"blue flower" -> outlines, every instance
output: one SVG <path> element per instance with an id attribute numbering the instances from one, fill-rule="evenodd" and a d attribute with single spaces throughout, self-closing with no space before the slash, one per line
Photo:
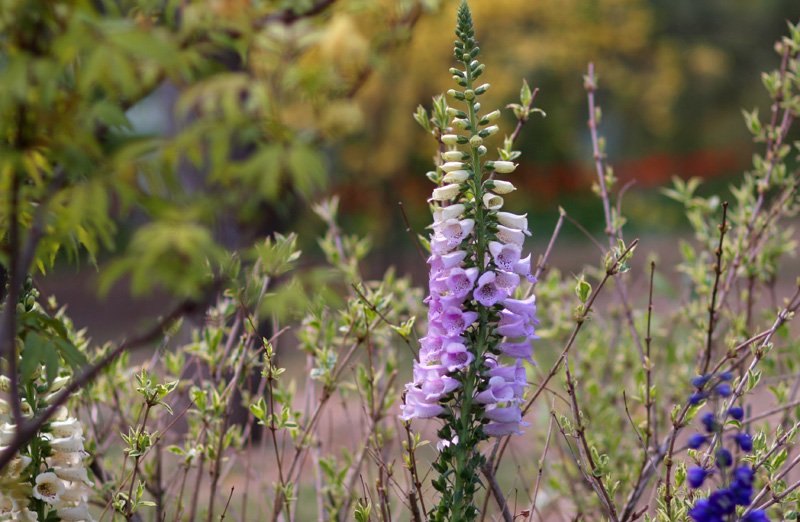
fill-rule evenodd
<path id="1" fill-rule="evenodd" d="M 719 374 L 719 379 L 723 381 L 729 381 L 733 380 L 734 374 L 730 371 L 726 371 Z"/>
<path id="2" fill-rule="evenodd" d="M 689 436 L 688 440 L 688 444 L 689 448 L 693 449 L 697 449 L 704 445 L 707 441 L 707 437 L 698 433 L 696 433 Z"/>
<path id="3" fill-rule="evenodd" d="M 711 494 L 709 501 L 712 507 L 714 507 L 719 515 L 728 515 L 734 512 L 735 508 L 735 504 L 733 496 L 727 489 L 721 489 Z"/>
<path id="4" fill-rule="evenodd" d="M 707 412 L 702 415 L 701 420 L 704 425 L 707 432 L 712 433 L 716 431 L 717 427 L 716 417 L 712 412 Z"/>
<path id="5" fill-rule="evenodd" d="M 691 488 L 699 488 L 703 483 L 705 479 L 711 473 L 703 468 L 697 467 L 693 467 L 688 470 L 687 475 L 687 479 L 689 484 Z"/>
<path id="6" fill-rule="evenodd" d="M 742 408 L 738 406 L 734 406 L 729 409 L 728 412 L 731 417 L 736 420 L 740 420 L 744 417 L 744 412 Z"/>
<path id="7" fill-rule="evenodd" d="M 741 519 L 745 522 L 770 522 L 770 521 L 766 514 L 764 510 L 754 510 L 746 516 Z"/>
<path id="8" fill-rule="evenodd" d="M 707 394 L 703 392 L 694 392 L 689 398 L 689 404 L 692 405 L 696 405 L 706 399 Z"/>
<path id="9" fill-rule="evenodd" d="M 729 467 L 732 463 L 732 456 L 729 450 L 721 448 L 716 451 L 715 455 L 716 459 L 716 465 L 721 468 L 725 467 Z"/>
<path id="10" fill-rule="evenodd" d="M 689 510 L 688 515 L 697 522 L 724 522 L 718 511 L 711 503 L 709 499 L 700 499 L 693 508 Z M 759 521 L 752 521 L 755 522 L 761 522 Z"/>
<path id="11" fill-rule="evenodd" d="M 691 383 L 694 387 L 699 389 L 703 387 L 710 380 L 710 376 L 707 374 L 705 374 L 700 376 L 694 377 L 691 381 Z"/>
<path id="12" fill-rule="evenodd" d="M 725 383 L 721 383 L 716 386 L 716 391 L 719 395 L 723 397 L 727 397 L 731 395 L 732 391 L 732 388 L 730 384 Z"/>
<path id="13" fill-rule="evenodd" d="M 753 447 L 753 443 L 752 438 L 750 434 L 743 432 L 738 433 L 738 434 L 731 437 L 737 442 L 742 451 L 748 452 L 752 451 Z"/>

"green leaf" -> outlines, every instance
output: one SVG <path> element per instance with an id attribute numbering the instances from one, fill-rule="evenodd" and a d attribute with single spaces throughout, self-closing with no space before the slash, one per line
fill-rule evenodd
<path id="1" fill-rule="evenodd" d="M 76 371 L 81 369 L 89 363 L 85 355 L 81 352 L 70 342 L 63 339 L 55 339 L 55 344 L 59 352 L 62 357 L 72 369 Z"/>
<path id="2" fill-rule="evenodd" d="M 28 333 L 25 338 L 24 345 L 21 355 L 21 361 L 19 369 L 21 381 L 25 383 L 29 382 L 32 378 L 35 371 L 42 361 L 44 350 L 44 340 L 38 334 L 32 333 Z"/>
<path id="3" fill-rule="evenodd" d="M 294 186 L 300 194 L 306 197 L 310 197 L 315 192 L 324 188 L 326 180 L 325 176 L 326 172 L 325 165 L 318 151 L 305 144 L 295 142 L 291 148 L 288 155 L 288 165 Z"/>

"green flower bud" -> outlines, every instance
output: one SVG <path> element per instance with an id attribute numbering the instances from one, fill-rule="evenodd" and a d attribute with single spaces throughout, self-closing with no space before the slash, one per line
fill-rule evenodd
<path id="1" fill-rule="evenodd" d="M 464 91 L 465 98 L 470 101 L 474 99 L 475 95 L 475 93 L 473 90 L 469 89 L 468 89 Z"/>
<path id="2" fill-rule="evenodd" d="M 475 135 L 470 138 L 469 142 L 472 147 L 477 147 L 481 146 L 483 142 L 482 138 L 479 135 Z"/>
<path id="3" fill-rule="evenodd" d="M 447 94 L 451 97 L 457 99 L 455 100 L 464 101 L 465 97 L 463 93 L 459 91 L 453 90 L 455 89 L 451 89 L 447 91 Z"/>

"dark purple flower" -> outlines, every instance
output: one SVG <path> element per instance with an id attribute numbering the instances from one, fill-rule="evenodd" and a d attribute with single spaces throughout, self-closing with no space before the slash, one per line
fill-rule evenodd
<path id="1" fill-rule="evenodd" d="M 743 465 L 736 468 L 733 473 L 733 480 L 748 485 L 752 485 L 754 477 L 754 472 L 748 465 Z"/>
<path id="2" fill-rule="evenodd" d="M 732 456 L 729 450 L 724 448 L 720 448 L 715 452 L 716 461 L 716 465 L 721 468 L 725 467 L 729 467 L 732 463 Z"/>
<path id="3" fill-rule="evenodd" d="M 732 391 L 732 388 L 730 384 L 725 383 L 721 383 L 717 385 L 715 389 L 718 394 L 723 397 L 727 397 L 731 395 Z"/>
<path id="4" fill-rule="evenodd" d="M 692 449 L 697 449 L 704 445 L 707 441 L 707 437 L 701 434 L 697 433 L 689 436 L 688 441 L 688 446 Z"/>
<path id="5" fill-rule="evenodd" d="M 689 398 L 689 404 L 692 405 L 697 405 L 706 399 L 706 393 L 702 392 L 693 392 Z"/>
<path id="6" fill-rule="evenodd" d="M 714 507 L 710 503 L 709 499 L 700 499 L 692 509 L 688 511 L 689 516 L 697 522 L 723 522 L 723 520 Z"/>
<path id="7" fill-rule="evenodd" d="M 728 411 L 729 415 L 734 419 L 736 420 L 740 420 L 743 418 L 744 412 L 742 408 L 738 406 L 732 406 Z"/>
<path id="8" fill-rule="evenodd" d="M 764 510 L 757 510 L 759 509 L 753 511 L 746 516 L 741 519 L 745 522 L 770 522 Z"/>
<path id="9" fill-rule="evenodd" d="M 711 433 L 717 430 L 717 425 L 716 418 L 714 414 L 710 412 L 706 412 L 701 416 L 701 420 L 707 432 Z"/>
<path id="10" fill-rule="evenodd" d="M 706 375 L 697 376 L 693 378 L 692 377 L 691 383 L 694 387 L 699 389 L 701 388 L 709 381 L 710 377 L 709 375 L 705 374 Z"/>
<path id="11" fill-rule="evenodd" d="M 753 443 L 751 435 L 744 432 L 742 432 L 732 437 L 738 444 L 742 451 L 748 452 L 752 451 L 753 447 Z"/>
<path id="12" fill-rule="evenodd" d="M 699 488 L 703 483 L 705 479 L 711 472 L 699 467 L 693 467 L 688 469 L 687 475 L 687 479 L 689 484 L 691 488 Z"/>
<path id="13" fill-rule="evenodd" d="M 730 371 L 726 371 L 719 374 L 719 379 L 723 381 L 732 381 L 734 376 L 732 372 Z"/>
<path id="14" fill-rule="evenodd" d="M 735 508 L 735 504 L 732 494 L 726 489 L 721 489 L 711 494 L 709 498 L 710 503 L 717 511 L 718 515 L 728 515 L 734 512 Z"/>

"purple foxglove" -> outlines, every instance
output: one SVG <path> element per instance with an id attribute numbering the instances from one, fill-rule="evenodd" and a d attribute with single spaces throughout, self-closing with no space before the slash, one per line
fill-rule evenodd
<path id="1" fill-rule="evenodd" d="M 501 354 L 530 362 L 531 364 L 535 364 L 533 360 L 532 361 L 533 348 L 528 339 L 525 342 L 515 343 L 506 342 L 498 344 L 497 347 Z"/>
<path id="2" fill-rule="evenodd" d="M 475 222 L 473 219 L 465 219 L 459 220 L 452 218 L 437 224 L 436 231 L 436 236 L 446 239 L 449 249 L 455 248 L 472 232 Z"/>
<path id="3" fill-rule="evenodd" d="M 512 295 L 519 285 L 520 279 L 518 275 L 510 272 L 506 272 L 501 270 L 501 271 L 496 272 L 496 276 L 495 285 L 504 293 L 506 297 Z"/>
<path id="4" fill-rule="evenodd" d="M 437 401 L 447 394 L 457 389 L 461 386 L 461 383 L 455 379 L 445 376 L 444 376 L 433 379 L 428 379 L 422 384 L 421 389 L 425 395 L 426 400 L 432 402 Z"/>
<path id="5" fill-rule="evenodd" d="M 450 307 L 445 309 L 442 315 L 442 325 L 448 334 L 448 336 L 456 336 L 462 333 L 479 318 L 479 314 L 476 312 L 465 312 L 455 307 Z"/>
<path id="6" fill-rule="evenodd" d="M 496 235 L 498 240 L 506 244 L 514 244 L 521 247 L 524 241 L 525 236 L 520 230 L 509 228 L 502 225 L 498 225 Z"/>
<path id="7" fill-rule="evenodd" d="M 496 334 L 511 338 L 526 337 L 530 337 L 534 335 L 535 331 L 533 326 L 521 316 L 504 309 L 501 313 L 501 318 L 495 331 Z"/>
<path id="8" fill-rule="evenodd" d="M 536 278 L 532 275 L 531 270 L 531 255 L 529 255 L 517 262 L 514 266 L 514 273 L 526 277 L 527 281 L 531 283 L 536 282 Z"/>
<path id="9" fill-rule="evenodd" d="M 449 276 L 446 281 L 446 285 L 455 297 L 462 298 L 466 297 L 473 288 L 478 275 L 478 268 L 472 267 L 467 269 L 455 268 L 451 270 Z"/>
<path id="10" fill-rule="evenodd" d="M 424 394 L 422 390 L 414 389 L 409 389 L 406 394 L 405 400 L 400 418 L 407 421 L 416 418 L 430 418 L 438 416 L 446 410 L 440 405 L 427 403 L 424 399 Z"/>
<path id="11" fill-rule="evenodd" d="M 499 376 L 489 378 L 489 387 L 476 395 L 476 399 L 479 403 L 486 404 L 494 404 L 500 402 L 506 402 L 512 400 L 514 397 L 514 391 L 504 378 Z"/>
<path id="12" fill-rule="evenodd" d="M 507 299 L 503 302 L 505 309 L 515 314 L 520 315 L 526 318 L 526 320 L 534 324 L 538 324 L 538 321 L 535 317 L 536 312 L 535 299 L 535 295 L 531 295 L 530 297 L 524 300 L 511 299 Z"/>
<path id="13" fill-rule="evenodd" d="M 482 305 L 487 307 L 491 307 L 499 301 L 506 297 L 506 294 L 495 284 L 496 276 L 495 272 L 488 271 L 482 274 L 478 280 L 478 285 L 473 294 L 474 299 Z"/>
<path id="14" fill-rule="evenodd" d="M 513 271 L 516 264 L 520 259 L 521 255 L 521 248 L 515 244 L 505 244 L 495 241 L 489 242 L 489 249 L 495 264 L 499 269 L 510 272 Z"/>
<path id="15" fill-rule="evenodd" d="M 455 218 L 459 218 L 466 212 L 466 207 L 462 204 L 453 204 L 446 207 L 441 208 L 436 210 L 433 215 L 434 221 L 434 226 L 440 222 Z"/>
<path id="16" fill-rule="evenodd" d="M 445 351 L 441 359 L 443 365 L 451 372 L 456 371 L 469 365 L 474 361 L 475 357 L 472 353 L 467 350 L 465 345 L 460 343 L 450 343 L 445 347 Z"/>

